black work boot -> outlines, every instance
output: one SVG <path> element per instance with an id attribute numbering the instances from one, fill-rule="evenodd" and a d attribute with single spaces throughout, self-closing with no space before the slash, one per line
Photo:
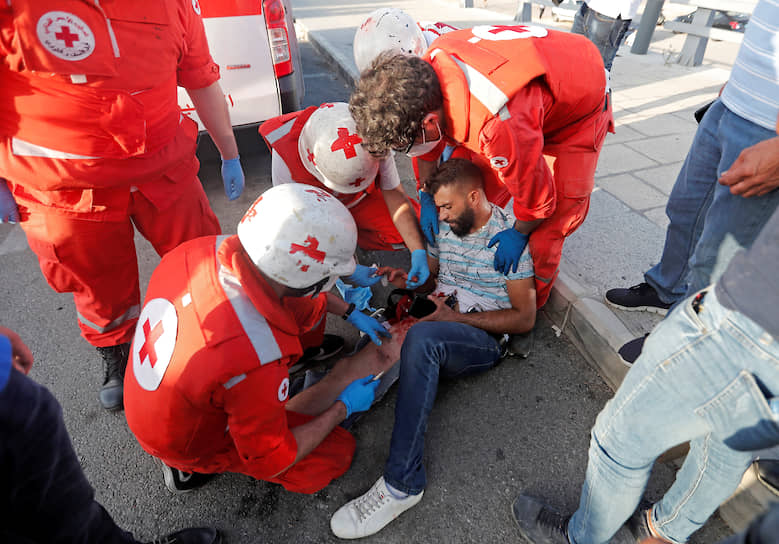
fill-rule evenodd
<path id="1" fill-rule="evenodd" d="M 119 410 L 123 408 L 123 382 L 130 349 L 130 343 L 126 343 L 115 346 L 101 347 L 96 348 L 103 360 L 104 374 L 104 382 L 99 394 L 99 398 L 102 405 L 106 410 L 113 411 Z"/>
<path id="2" fill-rule="evenodd" d="M 523 537 L 533 544 L 570 544 L 567 531 L 567 526 L 571 516 L 565 516 L 536 498 L 522 494 L 514 502 L 512 506 L 513 516 Z"/>
<path id="3" fill-rule="evenodd" d="M 209 527 L 203 527 L 201 528 L 190 528 L 182 530 L 154 540 L 147 544 L 220 544 L 222 540 L 220 533 L 216 529 Z"/>
<path id="4" fill-rule="evenodd" d="M 775 459 L 759 459 L 754 462 L 759 481 L 772 492 L 777 495 L 779 495 L 779 460 Z"/>

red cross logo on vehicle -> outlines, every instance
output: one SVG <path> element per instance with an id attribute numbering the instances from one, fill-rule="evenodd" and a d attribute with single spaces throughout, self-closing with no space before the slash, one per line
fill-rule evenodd
<path id="1" fill-rule="evenodd" d="M 337 130 L 338 138 L 333 143 L 331 147 L 331 151 L 343 150 L 345 154 L 346 159 L 348 159 L 356 157 L 356 153 L 355 146 L 363 141 L 361 139 L 356 133 L 350 135 L 348 128 L 340 127 Z"/>
<path id="2" fill-rule="evenodd" d="M 326 253 L 318 249 L 319 245 L 318 239 L 316 237 L 309 235 L 303 244 L 292 243 L 290 247 L 290 254 L 294 254 L 298 252 L 301 252 L 310 258 L 320 263 L 323 263 L 326 256 Z"/>

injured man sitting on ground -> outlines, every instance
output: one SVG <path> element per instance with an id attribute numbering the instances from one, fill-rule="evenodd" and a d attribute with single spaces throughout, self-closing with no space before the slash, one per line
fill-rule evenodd
<path id="1" fill-rule="evenodd" d="M 436 239 L 437 246 L 429 249 L 430 280 L 416 291 L 435 293 L 415 302 L 417 308 L 427 303 L 431 312 L 405 331 L 394 329 L 392 342 L 403 342 L 400 354 L 399 388 L 389 455 L 382 476 L 365 494 L 341 507 L 331 519 L 332 532 L 340 538 L 360 538 L 376 533 L 403 512 L 419 502 L 427 484 L 422 460 L 427 419 L 436 396 L 439 377 L 453 379 L 485 371 L 498 364 L 508 351 L 507 335 L 528 333 L 535 326 L 536 310 L 533 263 L 527 250 L 523 253 L 517 271 L 506 276 L 494 269 L 493 262 L 495 249 L 486 246 L 495 234 L 513 226 L 514 217 L 486 200 L 481 173 L 475 165 L 465 159 L 451 159 L 441 165 L 427 183 L 426 191 L 433 196 L 439 211 L 439 233 Z M 404 270 L 385 267 L 377 270 L 397 286 L 406 286 Z"/>

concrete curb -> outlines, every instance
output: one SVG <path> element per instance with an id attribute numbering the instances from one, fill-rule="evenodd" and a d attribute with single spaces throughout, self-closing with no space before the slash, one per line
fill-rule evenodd
<path id="1" fill-rule="evenodd" d="M 556 282 L 544 311 L 554 325 L 558 334 L 565 333 L 591 365 L 614 391 L 618 387 L 628 370 L 617 351 L 621 345 L 634 337 L 626 327 L 600 299 L 595 291 L 580 284 L 567 271 L 568 267 L 563 260 Z M 318 33 L 309 31 L 303 22 L 296 21 L 299 39 L 308 40 L 319 53 L 349 82 L 355 83 L 359 76 L 350 59 L 346 58 L 329 40 Z"/>

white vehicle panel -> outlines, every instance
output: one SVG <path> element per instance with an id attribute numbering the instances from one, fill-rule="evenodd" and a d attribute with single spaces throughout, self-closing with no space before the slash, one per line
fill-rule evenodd
<path id="1" fill-rule="evenodd" d="M 233 126 L 255 123 L 277 116 L 282 113 L 278 90 L 273 67 L 265 22 L 262 15 L 246 15 L 248 16 L 207 18 L 203 20 L 211 54 L 220 69 L 220 84 L 225 94 Z M 198 123 L 200 130 L 204 130 L 185 89 L 178 87 L 178 102 L 183 111 Z"/>

